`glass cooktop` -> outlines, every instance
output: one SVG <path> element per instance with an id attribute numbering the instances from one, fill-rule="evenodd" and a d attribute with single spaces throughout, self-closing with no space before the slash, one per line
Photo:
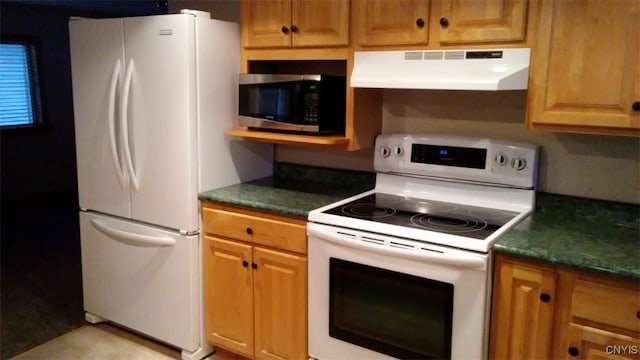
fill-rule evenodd
<path id="1" fill-rule="evenodd" d="M 516 212 L 427 200 L 377 193 L 356 199 L 351 202 L 324 211 L 325 213 L 371 221 L 420 229 L 478 239 L 485 239 L 509 221 L 519 214 Z"/>

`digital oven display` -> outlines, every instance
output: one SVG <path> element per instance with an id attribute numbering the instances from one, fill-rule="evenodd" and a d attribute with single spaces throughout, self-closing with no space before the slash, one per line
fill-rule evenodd
<path id="1" fill-rule="evenodd" d="M 446 146 L 442 146 L 422 144 L 412 144 L 411 155 L 411 163 L 417 163 L 430 164 L 480 169 L 485 169 L 486 164 L 487 149 Z"/>

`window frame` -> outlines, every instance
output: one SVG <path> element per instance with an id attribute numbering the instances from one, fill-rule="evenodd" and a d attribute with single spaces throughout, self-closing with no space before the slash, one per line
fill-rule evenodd
<path id="1" fill-rule="evenodd" d="M 28 64 L 31 73 L 29 77 L 31 92 L 31 107 L 33 123 L 27 124 L 0 126 L 0 133 L 14 133 L 35 131 L 39 131 L 48 129 L 48 124 L 45 119 L 45 113 L 44 109 L 45 99 L 43 88 L 44 79 L 42 68 L 41 46 L 39 37 L 23 35 L 7 34 L 2 34 L 0 41 L 1 44 L 16 44 L 25 45 L 31 53 L 32 57 Z"/>

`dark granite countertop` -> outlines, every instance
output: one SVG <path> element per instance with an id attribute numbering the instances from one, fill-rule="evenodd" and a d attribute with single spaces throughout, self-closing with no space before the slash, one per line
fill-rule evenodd
<path id="1" fill-rule="evenodd" d="M 542 193 L 537 193 L 536 212 L 501 237 L 493 248 L 497 252 L 559 266 L 640 280 L 640 206 L 634 205 Z M 302 218 L 306 218 L 309 211 L 373 188 L 375 184 L 375 174 L 370 173 L 318 168 L 276 162 L 273 177 L 266 178 L 204 192 L 198 195 L 200 200 L 217 202 Z"/>
<path id="2" fill-rule="evenodd" d="M 635 205 L 557 195 L 538 193 L 536 209 L 529 217 L 502 236 L 493 248 L 497 252 L 550 264 L 638 280 L 640 276 L 640 207 Z"/>
<path id="3" fill-rule="evenodd" d="M 319 168 L 283 163 L 275 163 L 274 176 L 199 193 L 199 199 L 203 201 L 211 201 L 302 218 L 306 218 L 311 210 L 327 205 L 353 195 L 372 189 L 375 184 L 375 174 L 364 172 L 341 170 Z"/>

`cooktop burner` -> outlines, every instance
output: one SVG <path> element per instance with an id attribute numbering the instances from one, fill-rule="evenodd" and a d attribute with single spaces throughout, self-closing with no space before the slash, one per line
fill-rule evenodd
<path id="1" fill-rule="evenodd" d="M 326 210 L 325 213 L 396 225 L 423 229 L 441 233 L 464 236 L 481 240 L 486 238 L 516 216 L 519 214 L 515 212 L 426 200 L 379 193 L 375 193 L 355 200 L 349 203 Z"/>

